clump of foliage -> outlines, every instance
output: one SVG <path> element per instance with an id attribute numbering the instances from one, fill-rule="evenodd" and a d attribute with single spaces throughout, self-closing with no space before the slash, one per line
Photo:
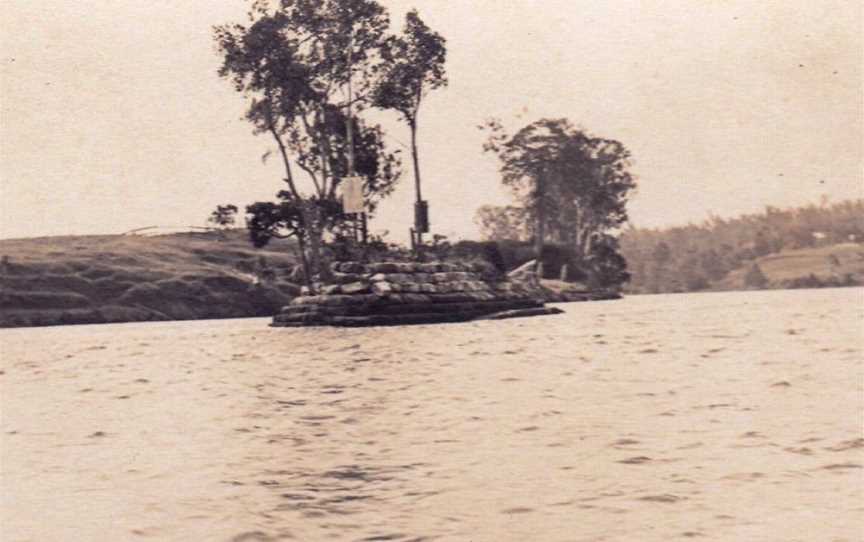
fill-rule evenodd
<path id="1" fill-rule="evenodd" d="M 476 218 L 487 239 L 533 239 L 536 257 L 546 263 L 543 251 L 548 240 L 563 246 L 569 254 L 569 265 L 599 284 L 618 285 L 627 280 L 626 262 L 618 250 L 618 244 L 613 235 L 627 220 L 626 204 L 630 193 L 636 187 L 634 176 L 630 173 L 631 155 L 623 144 L 615 140 L 593 136 L 576 128 L 567 119 L 542 119 L 526 126 L 513 135 L 508 135 L 497 120 L 489 121 L 484 127 L 490 135 L 483 149 L 497 155 L 501 164 L 502 181 L 514 194 L 519 205 L 504 207 L 481 207 Z"/>
<path id="2" fill-rule="evenodd" d="M 277 194 L 277 201 L 255 203 L 247 207 L 247 224 L 253 244 L 263 246 L 273 238 L 295 237 L 307 277 L 328 271 L 321 258 L 324 234 L 340 228 L 344 223 L 339 200 L 338 187 L 343 178 L 351 173 L 363 176 L 367 211 L 373 212 L 377 203 L 392 192 L 401 173 L 398 153 L 387 150 L 380 127 L 366 124 L 359 115 L 372 104 L 373 93 L 379 84 L 384 60 L 380 52 L 386 47 L 389 20 L 386 10 L 373 0 L 254 0 L 248 13 L 249 24 L 227 24 L 214 28 L 215 40 L 223 61 L 218 74 L 229 81 L 247 100 L 246 119 L 252 124 L 255 134 L 268 134 L 275 144 L 283 166 L 285 188 Z"/>
<path id="3" fill-rule="evenodd" d="M 236 221 L 236 216 L 238 212 L 238 206 L 231 204 L 226 205 L 218 205 L 216 209 L 211 214 L 208 219 L 208 222 L 219 228 L 228 228 L 234 225 Z"/>
<path id="4" fill-rule="evenodd" d="M 446 86 L 448 81 L 445 72 L 446 50 L 444 38 L 429 28 L 422 20 L 416 10 L 411 10 L 406 15 L 405 24 L 401 35 L 387 37 L 381 50 L 383 65 L 382 76 L 374 92 L 373 102 L 376 107 L 397 111 L 410 130 L 412 159 L 414 174 L 416 199 L 418 203 L 422 201 L 421 180 L 417 139 L 420 106 L 429 91 Z M 414 224 L 417 231 L 422 233 L 421 224 Z"/>

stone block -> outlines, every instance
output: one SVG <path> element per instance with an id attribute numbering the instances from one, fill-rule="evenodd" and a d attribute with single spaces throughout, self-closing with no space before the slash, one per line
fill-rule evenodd
<path id="1" fill-rule="evenodd" d="M 351 296 L 342 294 L 333 294 L 335 295 L 323 296 L 318 296 L 322 298 L 316 303 L 322 307 L 326 306 L 342 306 L 348 304 Z"/>
<path id="2" fill-rule="evenodd" d="M 323 301 L 326 296 L 314 295 L 308 295 L 304 296 L 300 296 L 296 298 L 291 301 L 291 305 L 302 305 L 319 303 Z"/>
<path id="3" fill-rule="evenodd" d="M 368 266 L 370 272 L 374 274 L 381 273 L 395 273 L 399 272 L 399 268 L 396 263 L 388 262 L 379 262 L 377 263 L 373 263 Z"/>
<path id="4" fill-rule="evenodd" d="M 314 310 L 314 306 L 367 305 L 373 305 L 383 298 L 379 295 L 371 293 L 347 295 L 343 294 L 304 296 L 298 297 L 292 300 L 289 307 L 310 306 L 310 310 Z"/>
<path id="5" fill-rule="evenodd" d="M 314 313 L 296 313 L 294 314 L 281 314 L 274 316 L 273 321 L 275 323 L 285 324 L 290 323 L 299 323 L 312 324 L 321 322 L 323 319 L 321 315 Z"/>
<path id="6" fill-rule="evenodd" d="M 386 275 L 389 282 L 407 283 L 410 282 L 414 282 L 412 275 L 404 273 L 390 273 Z"/>
<path id="7" fill-rule="evenodd" d="M 341 289 L 344 294 L 359 294 L 368 293 L 370 290 L 370 285 L 365 282 L 353 282 L 341 286 Z"/>
<path id="8" fill-rule="evenodd" d="M 382 281 L 373 283 L 372 287 L 372 291 L 377 294 L 384 295 L 393 293 L 393 288 L 390 282 Z"/>
<path id="9" fill-rule="evenodd" d="M 371 307 L 386 300 L 387 298 L 378 294 L 374 293 L 370 293 L 366 294 L 358 294 L 350 296 L 350 303 L 368 307 Z"/>
<path id="10" fill-rule="evenodd" d="M 435 283 L 438 293 L 448 293 L 453 291 L 452 288 L 451 283 L 447 282 L 442 282 L 444 283 Z"/>
<path id="11" fill-rule="evenodd" d="M 387 298 L 387 302 L 390 304 L 402 304 L 407 303 L 406 299 L 404 295 L 400 293 L 392 293 Z"/>
<path id="12" fill-rule="evenodd" d="M 357 273 L 347 273 L 335 272 L 332 277 L 332 281 L 338 284 L 345 284 L 353 282 L 362 281 L 365 275 Z"/>
<path id="13" fill-rule="evenodd" d="M 422 283 L 421 282 L 420 287 L 421 292 L 426 293 L 437 293 L 438 291 L 435 285 L 430 283 Z"/>
<path id="14" fill-rule="evenodd" d="M 407 293 L 402 295 L 402 297 L 405 303 L 430 303 L 433 299 L 428 295 L 411 293 Z"/>
<path id="15" fill-rule="evenodd" d="M 324 295 L 330 295 L 337 294 L 341 293 L 341 286 L 337 284 L 332 285 L 328 285 L 321 287 L 320 292 Z"/>
<path id="16" fill-rule="evenodd" d="M 338 271 L 345 273 L 363 274 L 367 271 L 366 267 L 362 264 L 358 262 L 342 262 L 338 267 Z"/>

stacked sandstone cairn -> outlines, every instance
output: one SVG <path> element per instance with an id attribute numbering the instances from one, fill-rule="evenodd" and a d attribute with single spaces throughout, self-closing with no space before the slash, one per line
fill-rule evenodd
<path id="1" fill-rule="evenodd" d="M 396 325 L 467 321 L 480 318 L 506 318 L 560 313 L 560 309 L 547 308 L 531 284 L 501 276 L 487 263 L 444 263 L 382 262 L 378 263 L 336 262 L 331 265 L 331 275 L 326 282 L 313 283 L 312 288 L 304 287 L 300 295 L 274 317 L 273 326 L 294 327 L 322 325 L 345 326 L 363 326 Z"/>

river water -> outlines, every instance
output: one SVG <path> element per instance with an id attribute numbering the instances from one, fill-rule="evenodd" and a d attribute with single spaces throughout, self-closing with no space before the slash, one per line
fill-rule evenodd
<path id="1" fill-rule="evenodd" d="M 621 541 L 714 540 L 855 541 L 864 539 L 864 363 L 864 289 L 633 296 L 619 301 L 561 305 L 567 314 L 524 319 L 396 328 L 336 329 L 272 329 L 264 319 L 127 324 L 2 330 L 2 541 L 156 540 L 259 542 L 276 540 Z"/>

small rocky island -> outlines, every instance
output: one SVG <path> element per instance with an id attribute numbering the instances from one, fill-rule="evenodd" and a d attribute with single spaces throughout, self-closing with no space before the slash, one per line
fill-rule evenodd
<path id="1" fill-rule="evenodd" d="M 461 322 L 479 319 L 496 319 L 556 314 L 564 312 L 557 308 L 546 307 L 539 283 L 533 274 L 522 272 L 517 277 L 503 276 L 485 262 L 459 263 L 429 262 L 381 262 L 375 263 L 333 262 L 328 279 L 303 289 L 301 294 L 274 316 L 272 325 L 278 327 L 294 327 L 326 325 L 351 327 Z"/>

